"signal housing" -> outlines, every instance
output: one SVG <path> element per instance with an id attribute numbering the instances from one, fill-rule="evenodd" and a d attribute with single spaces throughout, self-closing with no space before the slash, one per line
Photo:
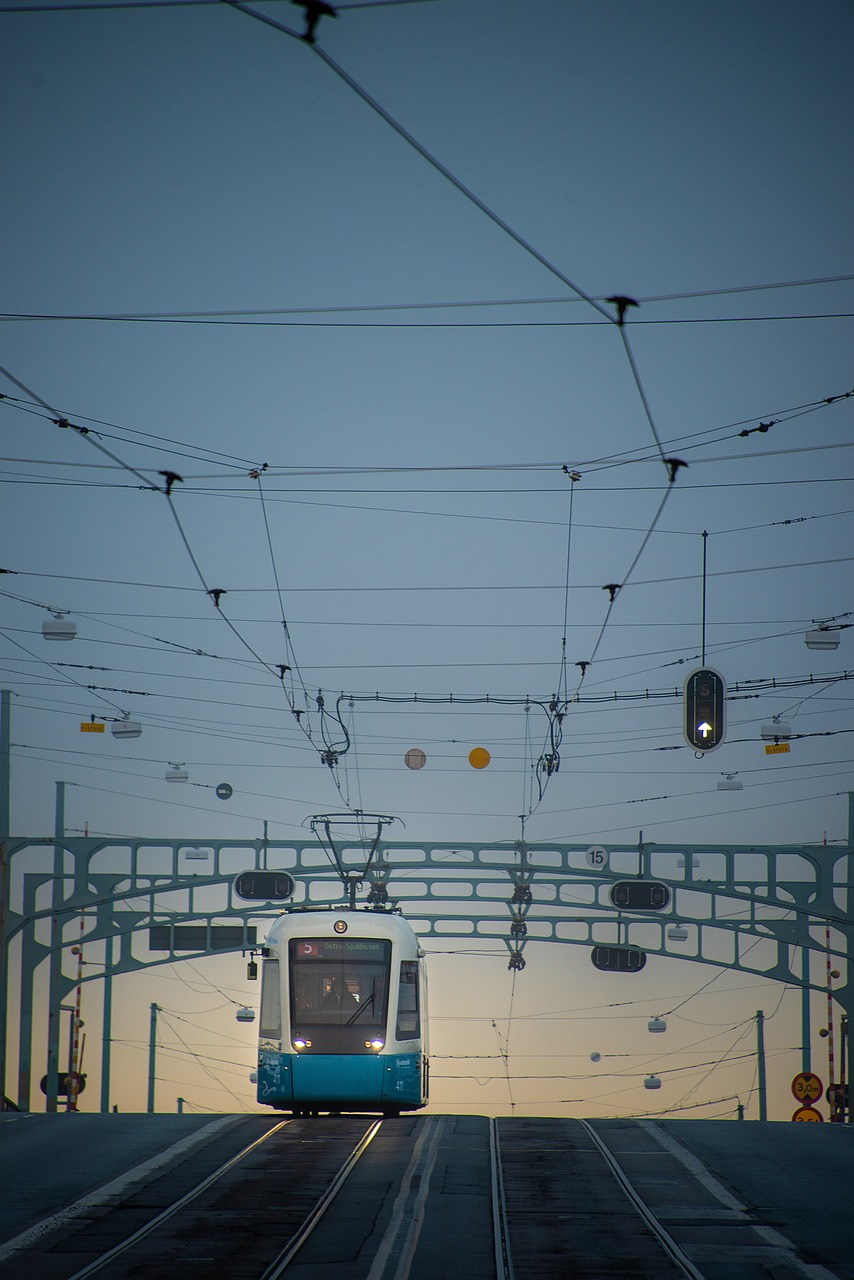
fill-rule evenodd
<path id="1" fill-rule="evenodd" d="M 709 667 L 702 667 L 690 672 L 685 681 L 683 705 L 684 715 L 683 727 L 687 744 L 696 751 L 704 753 L 714 750 L 724 742 L 726 726 L 726 681 L 719 672 Z"/>

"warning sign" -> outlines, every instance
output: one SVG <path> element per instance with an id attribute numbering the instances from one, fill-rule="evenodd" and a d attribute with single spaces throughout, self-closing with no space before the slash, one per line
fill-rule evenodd
<path id="1" fill-rule="evenodd" d="M 823 1084 L 819 1077 L 813 1073 L 805 1071 L 796 1075 L 792 1081 L 791 1087 L 794 1097 L 801 1103 L 809 1104 L 822 1098 Z"/>
<path id="2" fill-rule="evenodd" d="M 807 1105 L 796 1110 L 791 1119 L 796 1122 L 823 1122 L 823 1116 L 811 1106 Z"/>

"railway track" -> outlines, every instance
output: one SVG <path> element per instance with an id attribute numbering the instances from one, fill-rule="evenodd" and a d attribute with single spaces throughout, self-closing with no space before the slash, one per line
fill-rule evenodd
<path id="1" fill-rule="evenodd" d="M 648 1207 L 602 1139 L 586 1121 L 556 1121 L 547 1129 L 519 1119 L 510 1124 L 490 1120 L 492 1159 L 492 1193 L 494 1209 L 496 1272 L 497 1280 L 600 1280 L 604 1275 L 610 1280 L 706 1280 L 700 1271 Z"/>
<path id="2" fill-rule="evenodd" d="M 259 1116 L 227 1126 L 210 1142 L 113 1197 L 86 1197 L 85 1211 L 34 1234 L 13 1251 L 0 1245 L 0 1280 L 90 1280 L 159 1280 L 179 1269 L 185 1280 L 271 1280 L 309 1275 L 314 1280 L 434 1280 L 437 1273 L 454 1280 L 653 1280 L 719 1280 L 737 1273 L 742 1280 L 776 1277 L 834 1280 L 832 1272 L 801 1260 L 791 1243 L 757 1219 L 672 1137 L 655 1126 L 578 1121 L 488 1120 L 481 1117 L 422 1116 L 386 1121 L 362 1117 L 299 1118 L 276 1122 Z"/>
<path id="3" fill-rule="evenodd" d="M 82 1213 L 57 1215 L 55 1228 L 49 1220 L 24 1235 L 20 1246 L 0 1259 L 0 1280 L 89 1280 L 90 1276 L 124 1280 L 173 1274 L 176 1261 L 187 1280 L 277 1280 L 322 1219 L 379 1130 L 382 1122 L 364 1117 L 279 1121 L 212 1168 L 211 1152 L 199 1151 L 117 1200 L 92 1201 Z"/>

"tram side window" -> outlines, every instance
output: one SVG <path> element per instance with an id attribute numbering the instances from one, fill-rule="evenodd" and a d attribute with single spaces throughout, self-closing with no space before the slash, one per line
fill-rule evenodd
<path id="1" fill-rule="evenodd" d="M 420 1026 L 418 992 L 418 964 L 414 961 L 401 961 L 396 1034 L 397 1040 L 402 1040 L 418 1038 L 420 1034 Z"/>
<path id="2" fill-rule="evenodd" d="M 278 959 L 267 959 L 263 961 L 259 1034 L 262 1039 L 280 1040 L 282 1035 L 280 977 L 280 967 Z"/>

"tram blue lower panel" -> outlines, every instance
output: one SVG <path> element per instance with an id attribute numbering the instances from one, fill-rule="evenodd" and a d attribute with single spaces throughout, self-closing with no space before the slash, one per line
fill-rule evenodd
<path id="1" fill-rule="evenodd" d="M 259 1102 L 282 1106 L 286 1109 L 292 1106 L 329 1105 L 421 1107 L 422 1103 L 421 1054 L 409 1053 L 372 1056 L 352 1055 L 297 1055 L 264 1050 L 259 1057 L 257 1098 Z"/>

